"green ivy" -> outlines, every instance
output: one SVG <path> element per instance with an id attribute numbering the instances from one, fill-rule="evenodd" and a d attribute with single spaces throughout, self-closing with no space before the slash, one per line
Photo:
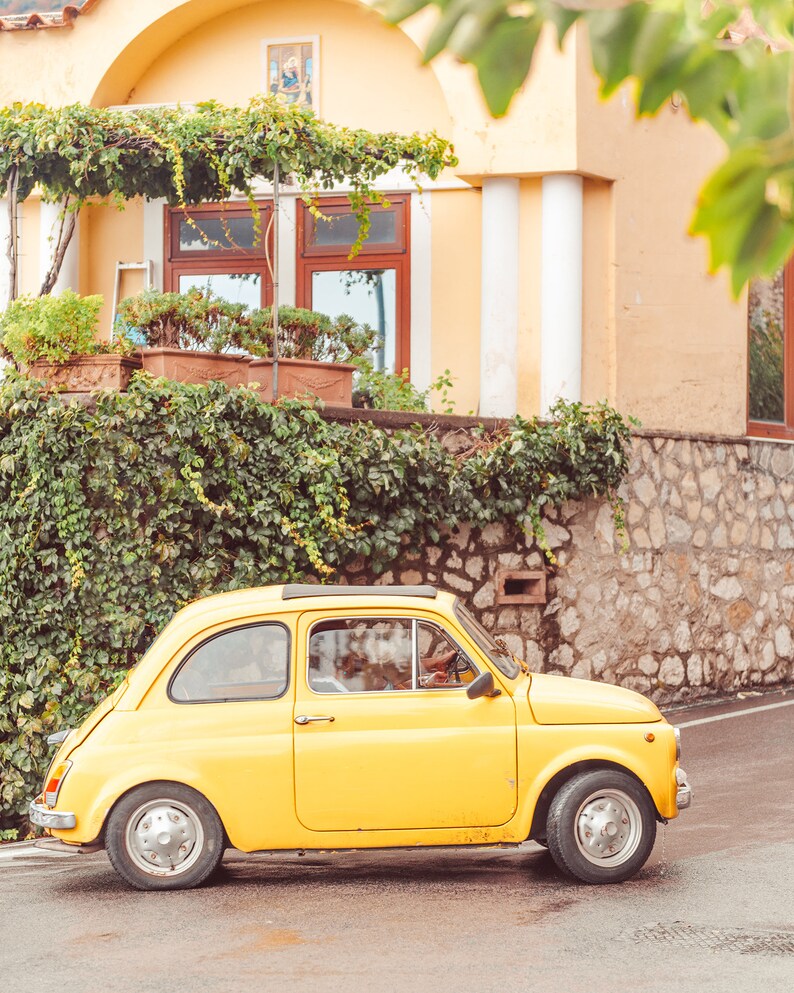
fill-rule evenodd
<path id="1" fill-rule="evenodd" d="M 433 132 L 426 135 L 377 134 L 361 129 L 342 128 L 316 118 L 310 110 L 283 105 L 271 97 L 255 96 L 246 107 L 226 107 L 216 102 L 198 103 L 195 107 L 111 109 L 78 104 L 62 107 L 18 103 L 0 110 L 0 189 L 15 182 L 19 200 L 24 200 L 38 184 L 52 201 L 71 197 L 73 209 L 90 197 L 107 197 L 119 201 L 140 196 L 151 199 L 165 197 L 172 206 L 227 200 L 234 191 L 246 195 L 258 219 L 253 200 L 253 185 L 257 179 L 273 180 L 276 166 L 282 179 L 292 178 L 303 191 L 327 190 L 344 181 L 350 187 L 349 200 L 359 222 L 359 236 L 351 254 L 356 254 L 369 229 L 369 202 L 384 202 L 373 183 L 391 169 L 400 169 L 418 184 L 424 175 L 434 180 L 445 167 L 458 164 L 450 144 Z"/>
<path id="2" fill-rule="evenodd" d="M 190 600 L 224 590 L 317 577 L 325 581 L 360 554 L 379 572 L 406 550 L 442 540 L 442 531 L 466 521 L 480 527 L 498 519 L 539 531 L 543 508 L 588 495 L 604 495 L 620 509 L 615 492 L 627 469 L 628 428 L 617 412 L 603 405 L 558 404 L 548 422 L 519 420 L 495 435 L 483 434 L 467 457 L 452 457 L 435 437 L 416 428 L 388 434 L 367 422 L 344 425 L 326 420 L 312 407 L 292 400 L 266 406 L 248 389 L 177 384 L 138 374 L 128 393 L 97 393 L 95 407 L 65 402 L 39 384 L 11 374 L 0 388 L 0 829 L 14 830 L 43 776 L 48 758 L 45 734 L 77 724 L 138 658 L 173 613 Z"/>

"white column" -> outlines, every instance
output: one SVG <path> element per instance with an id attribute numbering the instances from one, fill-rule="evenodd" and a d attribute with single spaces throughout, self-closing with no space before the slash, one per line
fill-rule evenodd
<path id="1" fill-rule="evenodd" d="M 482 183 L 482 268 L 481 325 L 480 415 L 508 417 L 515 414 L 517 406 L 517 360 L 519 280 L 519 180 L 514 178 L 487 178 Z"/>
<path id="2" fill-rule="evenodd" d="M 297 200 L 295 196 L 284 195 L 280 196 L 279 243 L 277 247 L 279 266 L 279 306 L 295 306 L 296 302 L 297 280 L 296 261 L 297 249 Z"/>
<path id="3" fill-rule="evenodd" d="M 164 241 L 165 209 L 167 202 L 164 198 L 149 200 L 144 200 L 143 213 L 143 260 L 150 260 L 152 264 L 152 288 L 163 291 L 164 267 Z M 119 260 L 113 259 L 109 264 L 114 265 Z"/>
<path id="4" fill-rule="evenodd" d="M 60 225 L 60 204 L 40 202 L 40 240 L 39 285 L 42 284 L 51 267 Z M 53 289 L 54 294 L 69 288 L 79 293 L 79 217 L 76 227 L 66 252 L 58 279 Z"/>
<path id="5" fill-rule="evenodd" d="M 10 276 L 8 254 L 9 221 L 8 214 L 8 200 L 0 197 L 0 314 L 5 309 L 9 293 L 9 282 Z"/>
<path id="6" fill-rule="evenodd" d="M 541 374 L 540 381 L 541 415 L 545 415 L 558 396 L 573 401 L 581 401 L 582 357 L 583 186 L 582 176 L 561 174 L 545 176 L 542 181 L 541 330 Z"/>
<path id="7" fill-rule="evenodd" d="M 432 193 L 425 191 L 421 194 L 413 193 L 410 198 L 411 212 L 410 321 L 410 347 L 411 383 L 420 390 L 426 389 L 430 384 L 432 377 L 432 344 L 431 340 L 432 322 L 432 236 L 431 213 Z M 451 357 L 448 365 L 454 366 Z"/>

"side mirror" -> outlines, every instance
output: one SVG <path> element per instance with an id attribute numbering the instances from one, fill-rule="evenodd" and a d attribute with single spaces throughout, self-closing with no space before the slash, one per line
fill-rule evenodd
<path id="1" fill-rule="evenodd" d="M 470 699 L 475 699 L 486 696 L 495 696 L 500 694 L 501 690 L 495 690 L 493 674 L 489 671 L 485 671 L 476 677 L 468 686 L 466 691 L 467 695 Z"/>

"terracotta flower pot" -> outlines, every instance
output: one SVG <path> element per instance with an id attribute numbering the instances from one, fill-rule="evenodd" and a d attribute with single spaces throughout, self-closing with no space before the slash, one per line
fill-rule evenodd
<path id="1" fill-rule="evenodd" d="M 278 397 L 298 398 L 303 397 L 317 397 L 330 406 L 350 407 L 352 403 L 352 378 L 356 367 L 350 364 L 318 362 L 309 360 L 283 358 L 278 361 Z M 273 359 L 253 359 L 248 366 L 248 385 L 258 384 L 258 391 L 263 400 L 270 403 L 273 398 Z"/>
<path id="2" fill-rule="evenodd" d="M 63 362 L 52 362 L 45 360 L 38 360 L 32 363 L 29 369 L 30 376 L 46 381 L 51 387 L 63 387 L 66 393 L 84 393 L 104 389 L 126 390 L 133 374 L 142 367 L 141 359 L 135 356 L 130 357 L 113 354 L 77 356 Z"/>
<path id="3" fill-rule="evenodd" d="M 250 356 L 244 355 L 185 350 L 167 347 L 143 348 L 137 353 L 142 359 L 143 369 L 156 377 L 162 377 L 179 382 L 195 384 L 206 384 L 214 380 L 223 382 L 230 386 L 247 385 Z"/>

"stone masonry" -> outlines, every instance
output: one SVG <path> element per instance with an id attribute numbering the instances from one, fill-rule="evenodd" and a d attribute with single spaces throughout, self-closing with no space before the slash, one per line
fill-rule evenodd
<path id="1" fill-rule="evenodd" d="M 418 555 L 407 555 L 382 576 L 370 575 L 363 560 L 352 564 L 341 579 L 353 583 L 429 583 L 459 593 L 485 624 L 534 670 L 600 680 L 633 688 L 661 703 L 692 700 L 742 688 L 765 687 L 794 682 L 794 446 L 771 442 L 642 434 L 635 437 L 631 470 L 620 492 L 625 502 L 627 549 L 622 550 L 609 506 L 603 501 L 571 502 L 547 517 L 545 531 L 558 563 L 549 564 L 532 540 L 516 529 L 495 523 L 479 531 L 465 525 Z M 495 580 L 498 570 L 536 570 L 546 568 L 548 585 L 546 605 L 499 605 Z"/>

